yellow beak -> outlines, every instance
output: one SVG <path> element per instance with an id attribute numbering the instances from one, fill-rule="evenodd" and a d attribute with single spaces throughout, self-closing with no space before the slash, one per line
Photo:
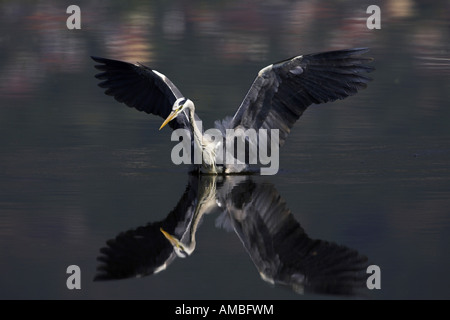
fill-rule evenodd
<path id="1" fill-rule="evenodd" d="M 160 230 L 163 234 L 169 241 L 172 245 L 173 246 L 177 246 L 178 248 L 179 244 L 179 241 L 171 235 L 165 231 L 161 228 L 160 229 Z"/>
<path id="2" fill-rule="evenodd" d="M 160 130 L 168 123 L 175 118 L 178 114 L 178 112 L 176 111 L 172 111 L 170 114 L 163 123 L 159 129 Z"/>

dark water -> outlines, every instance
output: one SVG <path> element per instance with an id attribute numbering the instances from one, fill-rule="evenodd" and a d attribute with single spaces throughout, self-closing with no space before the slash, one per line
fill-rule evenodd
<path id="1" fill-rule="evenodd" d="M 376 70 L 369 88 L 346 100 L 310 108 L 297 123 L 280 153 L 280 172 L 275 176 L 251 177 L 255 187 L 272 189 L 292 212 L 292 217 L 310 238 L 331 242 L 357 252 L 381 269 L 381 290 L 363 288 L 361 296 L 373 299 L 450 299 L 450 253 L 450 108 L 449 5 L 447 1 L 404 1 L 342 1 L 323 3 L 305 1 L 262 4 L 255 2 L 223 1 L 212 4 L 202 1 L 108 3 L 79 1 L 82 19 L 80 31 L 66 29 L 66 5 L 50 1 L 27 5 L 9 1 L 0 3 L 0 147 L 0 297 L 32 299 L 113 298 L 155 299 L 302 299 L 334 297 L 312 290 L 270 284 L 262 279 L 249 253 L 236 233 L 217 226 L 220 209 L 204 215 L 196 234 L 196 249 L 189 258 L 175 260 L 164 271 L 145 277 L 94 283 L 100 249 L 122 232 L 165 219 L 182 197 L 189 180 L 187 168 L 176 166 L 170 161 L 170 130 L 158 131 L 162 119 L 137 112 L 115 102 L 97 87 L 89 54 L 145 63 L 169 76 L 185 95 L 194 100 L 205 127 L 211 127 L 214 120 L 234 113 L 259 69 L 271 63 L 299 54 L 342 48 L 369 46 Z M 381 7 L 381 30 L 368 30 L 366 9 L 372 3 Z M 66 267 L 75 264 L 81 268 L 81 290 L 68 290 Z"/>

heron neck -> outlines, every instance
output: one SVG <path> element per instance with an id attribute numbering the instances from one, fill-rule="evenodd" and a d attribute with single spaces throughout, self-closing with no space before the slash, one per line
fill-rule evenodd
<path id="1" fill-rule="evenodd" d="M 189 248 L 190 252 L 194 251 L 196 244 L 196 233 L 200 222 L 203 215 L 210 212 L 216 207 L 216 178 L 214 175 L 211 179 L 207 179 L 200 182 L 199 189 L 199 193 L 198 202 L 195 209 L 191 223 L 190 227 Z"/>
<path id="2" fill-rule="evenodd" d="M 189 121 L 192 131 L 194 135 L 194 140 L 198 147 L 202 148 L 202 133 L 200 129 L 198 127 L 195 120 L 194 112 L 194 108 L 190 107 L 188 109 L 188 115 Z"/>

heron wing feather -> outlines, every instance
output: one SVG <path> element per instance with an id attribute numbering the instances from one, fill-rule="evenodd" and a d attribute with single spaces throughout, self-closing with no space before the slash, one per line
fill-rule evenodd
<path id="1" fill-rule="evenodd" d="M 317 239 L 311 239 L 305 232 L 273 185 L 266 183 L 255 183 L 250 179 L 236 186 L 228 196 L 226 208 L 231 217 L 234 228 L 250 255 L 252 260 L 263 278 L 271 282 L 292 285 L 301 284 L 316 292 L 347 294 L 352 294 L 355 289 L 365 284 L 368 261 L 367 257 L 360 254 L 355 250 L 335 243 Z"/>
<path id="2" fill-rule="evenodd" d="M 365 88 L 371 79 L 365 75 L 375 69 L 367 64 L 373 59 L 360 56 L 367 52 L 368 48 L 355 48 L 351 49 L 334 51 L 299 56 L 273 64 L 261 70 L 252 85 L 229 125 L 232 128 L 242 127 L 246 129 L 252 128 L 257 129 L 279 129 L 279 138 L 282 145 L 294 124 L 311 104 L 319 104 L 342 99 L 355 94 L 361 89 Z"/>
<path id="3" fill-rule="evenodd" d="M 144 276 L 153 274 L 167 267 L 176 257 L 172 245 L 163 235 L 160 230 L 161 227 L 167 232 L 179 239 L 183 237 L 184 233 L 188 232 L 191 224 L 197 204 L 198 192 L 198 178 L 190 175 L 188 184 L 183 195 L 173 210 L 167 216 L 164 220 L 157 222 L 152 222 L 134 229 L 122 232 L 113 239 L 108 240 L 105 246 L 100 249 L 100 254 L 98 258 L 99 263 L 95 280 L 103 280 L 120 279 L 138 276 Z"/>
<path id="4" fill-rule="evenodd" d="M 140 63 L 134 64 L 126 62 L 97 57 L 90 57 L 99 64 L 94 67 L 102 72 L 94 76 L 101 81 L 98 85 L 105 90 L 105 94 L 112 96 L 119 102 L 124 103 L 128 106 L 147 113 L 157 115 L 165 119 L 171 113 L 173 104 L 177 99 L 183 96 L 177 87 L 164 75 Z M 188 127 L 188 119 L 184 113 L 180 113 L 169 125 L 174 129 Z"/>

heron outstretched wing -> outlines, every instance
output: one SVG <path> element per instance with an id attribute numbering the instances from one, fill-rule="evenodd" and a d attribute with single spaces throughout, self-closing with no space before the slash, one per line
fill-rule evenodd
<path id="1" fill-rule="evenodd" d="M 260 71 L 239 108 L 229 124 L 229 128 L 241 127 L 245 129 L 279 129 L 280 146 L 283 144 L 292 127 L 306 109 L 312 104 L 318 104 L 345 98 L 356 93 L 360 89 L 365 88 L 371 79 L 363 74 L 373 71 L 374 68 L 366 64 L 373 59 L 360 56 L 367 52 L 368 48 L 356 48 L 352 49 L 333 51 L 299 56 L 268 66 Z"/>
<path id="2" fill-rule="evenodd" d="M 194 176 L 189 176 L 189 182 L 183 195 L 176 206 L 163 221 L 156 222 L 152 222 L 140 227 L 120 233 L 114 239 L 108 240 L 105 247 L 101 248 L 101 253 L 98 259 L 101 262 L 97 268 L 97 273 L 94 280 L 98 281 L 101 280 L 122 279 L 131 277 L 151 275 L 165 269 L 176 257 L 173 247 L 160 231 L 160 227 L 181 240 L 190 225 L 197 204 L 198 192 L 198 178 Z"/>
<path id="3" fill-rule="evenodd" d="M 235 186 L 225 198 L 225 210 L 229 216 L 231 225 L 240 238 L 263 279 L 269 282 L 286 285 L 295 289 L 320 293 L 353 295 L 365 285 L 368 262 L 367 258 L 353 249 L 327 241 L 316 239 L 311 239 L 294 217 L 273 185 L 269 183 L 255 183 L 251 178 Z"/>
<path id="4" fill-rule="evenodd" d="M 119 102 L 123 102 L 128 106 L 147 113 L 157 115 L 166 119 L 172 111 L 172 107 L 175 101 L 183 96 L 177 87 L 164 75 L 140 63 L 134 64 L 121 61 L 92 56 L 91 58 L 100 64 L 94 67 L 102 72 L 96 75 L 96 78 L 103 81 L 98 84 L 101 88 L 106 88 L 105 94 L 113 96 Z M 169 125 L 174 129 L 188 127 L 188 119 L 184 113 L 180 113 Z"/>

